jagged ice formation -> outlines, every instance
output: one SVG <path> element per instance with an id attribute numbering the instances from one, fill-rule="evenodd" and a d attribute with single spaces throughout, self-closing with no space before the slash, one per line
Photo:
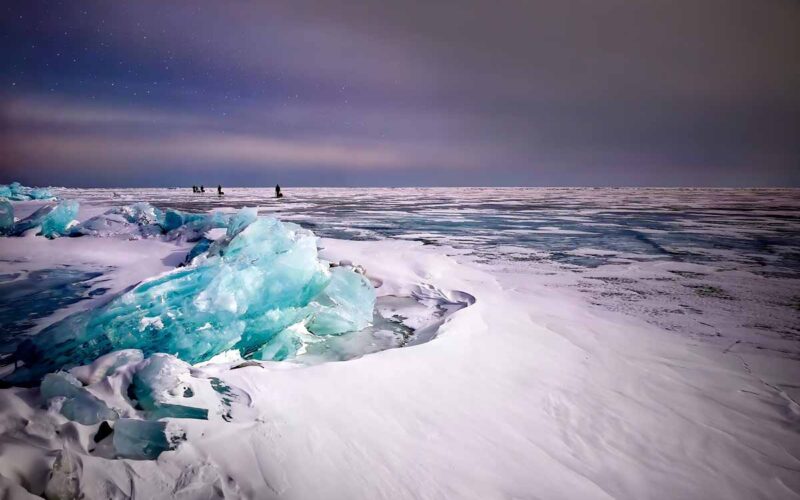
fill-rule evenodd
<path id="1" fill-rule="evenodd" d="M 190 363 L 205 361 L 222 352 L 235 349 L 245 358 L 281 360 L 293 357 L 307 341 L 319 336 L 336 335 L 365 328 L 372 320 L 375 301 L 375 290 L 366 278 L 349 267 L 332 268 L 318 258 L 315 235 L 293 223 L 283 223 L 273 218 L 257 218 L 255 209 L 244 209 L 227 221 L 227 234 L 194 257 L 190 264 L 144 282 L 98 309 L 75 315 L 51 326 L 19 345 L 14 356 L 16 362 L 24 363 L 6 379 L 14 383 L 34 383 L 47 373 L 90 362 L 101 355 L 119 349 L 136 348 L 148 355 L 159 352 L 173 354 Z M 179 231 L 194 223 L 199 228 L 223 221 L 212 216 L 190 217 L 169 232 Z M 137 225 L 148 226 L 159 219 L 158 213 L 140 207 L 128 215 L 139 218 Z"/>

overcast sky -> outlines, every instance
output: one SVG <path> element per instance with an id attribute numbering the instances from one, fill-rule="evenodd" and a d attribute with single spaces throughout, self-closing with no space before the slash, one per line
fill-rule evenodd
<path id="1" fill-rule="evenodd" d="M 800 186 L 800 0 L 617 0 L 358 2 L 312 0 L 270 1 L 19 1 L 2 2 L 0 62 L 0 182 L 77 186 L 271 185 L 342 186 L 478 185 L 577 186 Z"/>

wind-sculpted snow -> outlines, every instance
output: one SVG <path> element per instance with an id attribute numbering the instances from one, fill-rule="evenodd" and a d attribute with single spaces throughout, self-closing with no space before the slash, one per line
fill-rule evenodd
<path id="1" fill-rule="evenodd" d="M 45 199 L 51 199 L 55 197 L 49 189 L 43 188 L 35 188 L 23 186 L 18 182 L 14 182 L 8 185 L 0 184 L 0 197 L 15 201 L 19 201 Z"/>
<path id="2" fill-rule="evenodd" d="M 230 219 L 226 235 L 188 265 L 144 282 L 100 308 L 66 318 L 19 345 L 14 360 L 25 363 L 7 378 L 14 383 L 30 383 L 55 370 L 88 363 L 104 353 L 120 349 L 136 348 L 148 355 L 158 352 L 171 353 L 190 363 L 205 361 L 222 352 L 234 349 L 247 358 L 281 360 L 293 357 L 307 340 L 363 329 L 372 321 L 376 294 L 369 281 L 350 267 L 331 267 L 318 258 L 315 234 L 294 224 L 281 222 L 273 218 L 257 218 L 255 209 L 244 209 Z"/>

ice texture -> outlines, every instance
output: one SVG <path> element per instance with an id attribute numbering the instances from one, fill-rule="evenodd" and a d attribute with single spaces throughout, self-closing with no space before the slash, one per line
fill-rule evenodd
<path id="1" fill-rule="evenodd" d="M 123 458 L 145 460 L 157 458 L 160 453 L 170 449 L 170 445 L 166 435 L 166 422 L 150 421 L 123 418 L 118 420 L 114 426 L 113 445 L 118 457 Z"/>
<path id="2" fill-rule="evenodd" d="M 39 199 L 52 199 L 54 196 L 51 191 L 45 188 L 34 188 L 23 186 L 18 182 L 14 182 L 8 185 L 0 184 L 0 196 L 15 201 L 21 201 Z"/>
<path id="3" fill-rule="evenodd" d="M 86 390 L 75 377 L 65 372 L 58 372 L 45 375 L 40 388 L 40 393 L 48 403 L 57 398 L 63 398 L 60 410 L 61 414 L 70 420 L 86 425 L 93 425 L 105 420 L 113 420 L 119 417 L 117 413 L 107 407 L 105 403 Z"/>
<path id="4" fill-rule="evenodd" d="M 0 196 L 0 233 L 15 236 L 21 236 L 30 229 L 41 226 L 40 234 L 49 238 L 64 236 L 122 237 L 126 239 L 136 239 L 163 236 L 169 240 L 200 241 L 209 230 L 217 228 L 227 228 L 231 222 L 231 217 L 221 212 L 215 212 L 210 214 L 185 212 L 172 209 L 164 211 L 146 202 L 113 208 L 100 215 L 94 216 L 80 223 L 74 220 L 78 213 L 78 203 L 74 201 L 64 201 L 54 206 L 49 205 L 41 207 L 29 216 L 15 224 L 13 220 L 13 206 Z M 255 218 L 254 210 L 251 218 Z"/>
<path id="5" fill-rule="evenodd" d="M 188 264 L 192 262 L 195 258 L 207 252 L 213 242 L 213 240 L 203 237 L 192 247 L 185 259 L 185 263 Z"/>
<path id="6" fill-rule="evenodd" d="M 99 356 L 118 349 L 141 349 L 147 356 L 159 352 L 171 353 L 190 363 L 205 361 L 224 351 L 235 349 L 244 357 L 279 360 L 293 357 L 303 344 L 305 338 L 296 332 L 306 329 L 309 335 L 337 335 L 367 327 L 372 320 L 376 294 L 369 280 L 349 267 L 329 268 L 329 264 L 318 259 L 316 239 L 313 233 L 292 223 L 283 223 L 273 218 L 257 218 L 255 209 L 244 209 L 230 219 L 226 235 L 213 243 L 205 254 L 200 254 L 188 265 L 144 282 L 98 309 L 72 316 L 47 328 L 18 347 L 14 358 L 25 364 L 6 379 L 20 383 L 36 382 L 47 372 L 89 363 Z"/>
<path id="7" fill-rule="evenodd" d="M 49 238 L 53 238 L 70 234 L 72 228 L 75 224 L 75 219 L 78 214 L 79 205 L 77 201 L 71 200 L 63 201 L 54 206 L 49 205 L 41 207 L 24 219 L 15 223 L 8 233 L 14 236 L 21 236 L 29 230 L 40 226 L 40 234 Z"/>
<path id="8" fill-rule="evenodd" d="M 11 235 L 18 236 L 22 235 L 30 229 L 40 226 L 42 221 L 55 207 L 49 205 L 41 207 L 25 218 L 15 223 L 10 233 Z"/>
<path id="9" fill-rule="evenodd" d="M 77 201 L 71 200 L 61 202 L 57 205 L 47 214 L 41 219 L 41 235 L 49 238 L 53 238 L 69 234 L 69 230 L 78 214 L 79 205 Z"/>
<path id="10" fill-rule="evenodd" d="M 14 216 L 13 207 L 9 201 L 0 197 L 0 235 L 9 233 L 13 227 L 14 223 Z"/>
<path id="11" fill-rule="evenodd" d="M 184 381 L 191 379 L 190 366 L 186 363 L 172 356 L 164 354 L 155 354 L 142 363 L 134 375 L 130 392 L 134 395 L 141 409 L 146 411 L 149 418 L 154 419 L 166 417 L 204 419 L 208 419 L 208 409 L 176 404 L 172 401 L 183 399 L 188 399 L 186 395 L 191 393 L 191 389 L 188 385 L 184 386 Z"/>
<path id="12" fill-rule="evenodd" d="M 352 268 L 346 267 L 336 267 L 331 270 L 331 277 L 328 284 L 317 299 L 314 305 L 316 311 L 307 325 L 308 330 L 317 335 L 338 335 L 346 332 L 358 330 L 372 322 L 375 293 L 373 287 L 361 274 L 354 272 Z"/>
<path id="13" fill-rule="evenodd" d="M 147 238 L 166 234 L 168 239 L 183 239 L 187 241 L 197 241 L 202 239 L 204 233 L 213 228 L 226 228 L 229 222 L 229 217 L 219 211 L 211 214 L 189 213 L 171 209 L 163 211 L 147 203 L 141 202 L 126 206 L 113 208 L 100 215 L 91 218 L 76 226 L 71 232 L 70 236 L 94 236 L 103 237 L 120 236 L 128 238 Z"/>

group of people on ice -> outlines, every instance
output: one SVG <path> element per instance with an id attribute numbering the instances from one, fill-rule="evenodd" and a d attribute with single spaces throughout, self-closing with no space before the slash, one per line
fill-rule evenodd
<path id="1" fill-rule="evenodd" d="M 192 185 L 193 193 L 205 193 L 205 189 L 203 185 L 198 186 L 196 185 Z M 275 189 L 275 198 L 282 198 L 283 194 L 279 185 L 276 184 Z M 222 189 L 222 185 L 218 185 L 217 190 L 218 196 L 222 196 L 225 194 Z"/>

